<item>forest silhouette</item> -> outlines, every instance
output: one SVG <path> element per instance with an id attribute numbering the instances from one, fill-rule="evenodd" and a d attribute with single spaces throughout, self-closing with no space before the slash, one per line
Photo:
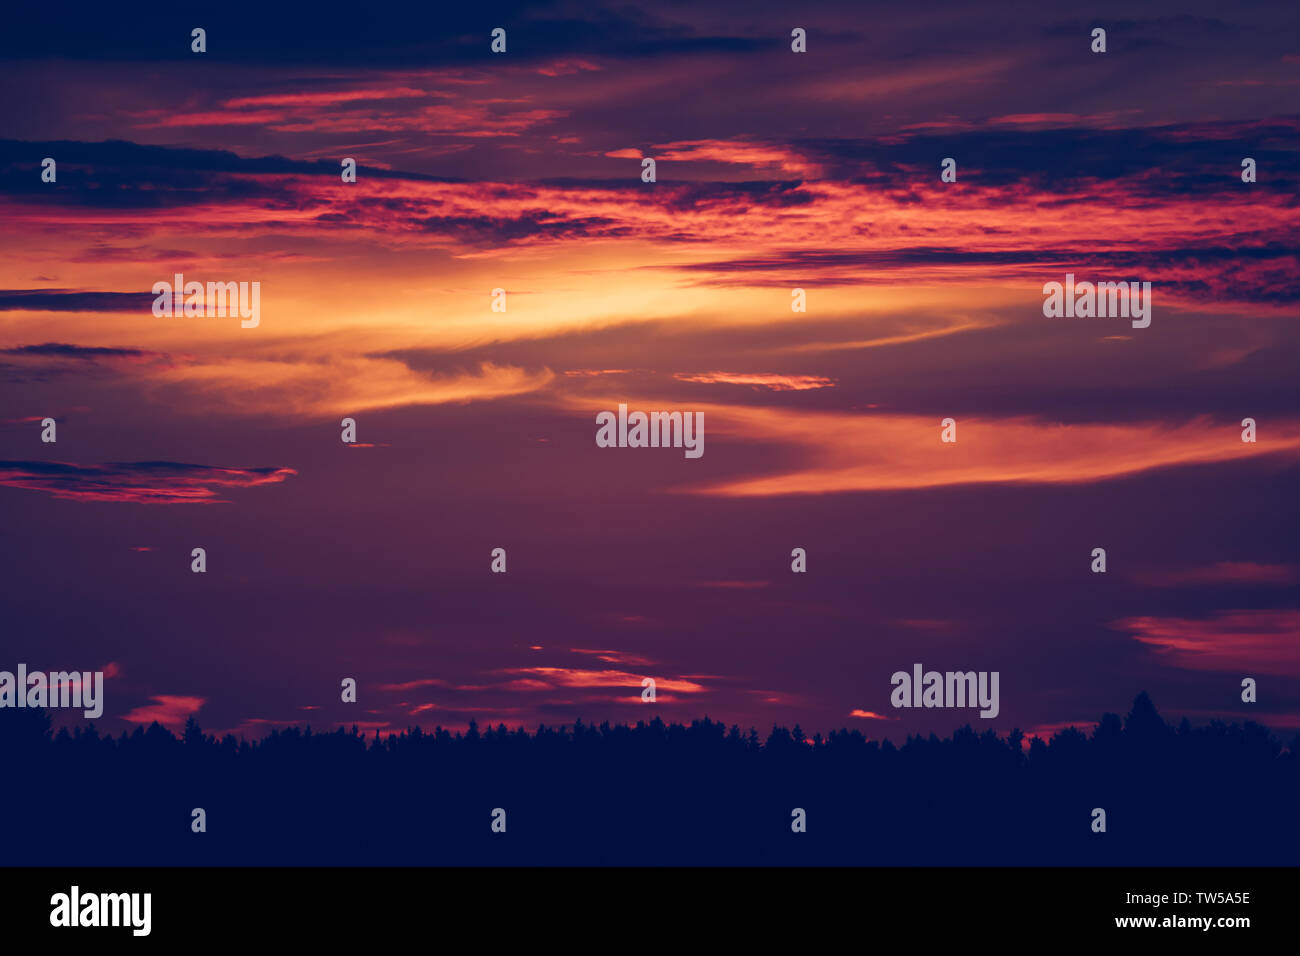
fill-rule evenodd
<path id="1" fill-rule="evenodd" d="M 899 746 L 847 729 L 807 738 L 800 729 L 775 727 L 767 737 L 710 720 L 540 727 L 534 732 L 471 725 L 466 733 L 414 728 L 392 736 L 364 735 L 355 728 L 313 733 L 310 727 L 275 730 L 260 741 L 205 735 L 192 717 L 180 737 L 156 723 L 116 737 L 100 735 L 92 725 L 52 733 L 49 715 L 40 709 L 0 709 L 4 862 L 20 865 L 1292 865 L 1300 836 L 1300 734 L 1286 746 L 1255 722 L 1169 725 L 1143 692 L 1126 718 L 1106 713 L 1090 734 L 1070 727 L 1045 740 L 962 727 L 947 738 L 912 736 Z M 193 808 L 206 811 L 206 832 L 191 831 Z M 806 811 L 806 833 L 792 832 L 793 809 Z M 495 808 L 506 810 L 506 832 L 490 828 Z M 1093 832 L 1094 808 L 1106 810 L 1106 832 Z"/>

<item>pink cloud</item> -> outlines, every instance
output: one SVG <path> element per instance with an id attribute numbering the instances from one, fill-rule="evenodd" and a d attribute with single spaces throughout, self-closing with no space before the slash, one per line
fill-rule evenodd
<path id="1" fill-rule="evenodd" d="M 786 375 L 762 373 L 738 373 L 715 371 L 700 373 L 677 373 L 674 377 L 682 381 L 711 384 L 731 384 L 748 385 L 770 389 L 774 391 L 798 391 L 834 387 L 836 381 L 826 377 L 810 375 Z"/>
<path id="2" fill-rule="evenodd" d="M 403 691 L 425 687 L 443 687 L 447 686 L 447 681 L 441 679 L 427 678 L 397 683 L 383 684 L 379 686 L 380 690 L 389 692 L 394 691 Z"/>
<path id="3" fill-rule="evenodd" d="M 1152 647 L 1157 655 L 1177 667 L 1194 670 L 1266 673 L 1300 677 L 1300 609 L 1249 609 L 1220 611 L 1209 618 L 1197 619 L 1151 616 L 1139 616 L 1122 619 L 1109 625 L 1114 629 L 1131 632 L 1134 639 Z"/>
<path id="4" fill-rule="evenodd" d="M 1293 565 L 1267 564 L 1251 562 L 1221 562 L 1205 567 L 1139 573 L 1135 578 L 1147 586 L 1162 587 L 1229 585 L 1288 585 L 1300 582 L 1300 569 Z"/>
<path id="5" fill-rule="evenodd" d="M 387 88 L 365 88 L 345 90 L 285 93 L 228 99 L 221 104 L 228 109 L 240 109 L 248 107 L 307 107 L 330 106 L 351 102 L 390 99 L 420 98 L 437 95 L 434 91 L 405 87 Z"/>
<path id="6" fill-rule="evenodd" d="M 50 461 L 0 461 L 0 485 L 23 489 L 44 491 L 59 499 L 81 501 L 108 501 L 156 504 L 197 503 L 226 503 L 215 489 L 230 487 L 253 487 L 281 482 L 298 473 L 292 468 L 244 468 L 198 465 L 175 462 L 146 462 L 87 465 Z"/>
<path id="7" fill-rule="evenodd" d="M 187 718 L 198 711 L 207 702 L 205 698 L 193 696 L 167 695 L 158 695 L 151 698 L 153 703 L 135 708 L 121 718 L 127 722 L 139 724 L 150 724 L 156 721 L 174 732 L 182 729 Z"/>
<path id="8" fill-rule="evenodd" d="M 569 75 L 586 71 L 599 71 L 603 68 L 589 61 L 578 59 L 561 59 L 537 68 L 536 72 L 542 75 L 551 77 Z"/>

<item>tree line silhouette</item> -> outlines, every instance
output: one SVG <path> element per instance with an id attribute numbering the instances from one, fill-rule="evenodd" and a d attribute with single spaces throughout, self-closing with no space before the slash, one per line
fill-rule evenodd
<path id="1" fill-rule="evenodd" d="M 204 734 L 192 717 L 179 737 L 157 723 L 112 738 L 90 726 L 55 732 L 42 709 L 0 710 L 0 764 L 6 771 L 0 806 L 7 832 L 0 855 L 8 865 L 478 865 L 484 864 L 739 865 L 1293 865 L 1300 855 L 1300 734 L 1286 747 L 1256 722 L 1169 726 L 1143 692 L 1126 718 L 1106 713 L 1090 734 L 1070 727 L 1045 740 L 962 727 L 946 738 L 911 736 L 900 746 L 847 729 L 806 737 L 800 728 L 775 727 L 767 737 L 704 718 L 685 725 L 655 719 L 634 725 L 583 724 L 527 730 L 471 726 L 463 733 L 415 728 L 391 736 L 290 727 L 256 741 Z M 506 811 L 506 833 L 491 832 L 491 814 L 498 807 Z M 191 831 L 193 808 L 206 811 L 206 832 Z M 791 830 L 795 808 L 806 812 L 806 833 Z M 1097 808 L 1105 810 L 1106 830 L 1094 831 Z"/>

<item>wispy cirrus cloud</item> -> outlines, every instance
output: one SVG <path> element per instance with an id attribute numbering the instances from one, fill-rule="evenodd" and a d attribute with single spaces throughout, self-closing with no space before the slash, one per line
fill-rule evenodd
<path id="1" fill-rule="evenodd" d="M 786 375 L 771 373 L 741 373 L 717 371 L 697 373 L 677 373 L 674 377 L 682 381 L 710 384 L 724 384 L 745 385 L 769 389 L 775 391 L 799 391 L 832 387 L 836 384 L 834 380 L 823 376 L 807 375 Z"/>
<path id="2" fill-rule="evenodd" d="M 1145 586 L 1168 588 L 1218 586 L 1284 586 L 1300 583 L 1300 567 L 1293 565 L 1239 561 L 1235 562 L 1218 562 L 1210 566 L 1141 572 L 1134 577 Z"/>
<path id="3" fill-rule="evenodd" d="M 706 411 L 711 430 L 752 440 L 786 442 L 802 450 L 790 459 L 799 466 L 765 476 L 744 477 L 685 490 L 734 497 L 910 489 L 987 483 L 1070 484 L 1108 480 L 1165 467 L 1198 465 L 1274 454 L 1294 457 L 1300 453 L 1300 421 L 1278 422 L 1276 438 L 1267 445 L 1242 443 L 1235 429 L 1200 418 L 1178 424 L 1159 422 L 1069 425 L 1025 418 L 960 420 L 957 442 L 941 443 L 938 421 L 911 416 L 717 406 Z"/>
<path id="4" fill-rule="evenodd" d="M 364 134 L 420 131 L 427 134 L 479 138 L 518 137 L 533 127 L 564 117 L 563 111 L 540 109 L 502 109 L 474 103 L 456 104 L 428 104 L 416 108 L 392 109 L 361 105 L 359 101 L 375 102 L 383 98 L 361 96 L 350 99 L 340 95 L 339 105 L 324 113 L 312 103 L 300 104 L 282 99 L 275 109 L 239 108 L 235 103 L 256 104 L 259 98 L 230 101 L 215 109 L 186 113 L 151 112 L 138 117 L 138 126 L 143 129 L 189 127 L 253 126 L 264 127 L 283 133 Z"/>
<path id="5" fill-rule="evenodd" d="M 66 358 L 92 362 L 107 359 L 142 360 L 151 360 L 163 357 L 161 353 L 141 349 L 131 348 L 80 346 L 63 343 L 45 343 L 43 344 L 22 346 L 0 349 L 0 354 L 24 357 L 28 356 Z"/>
<path id="6" fill-rule="evenodd" d="M 240 468 L 200 465 L 175 462 L 143 462 L 88 465 L 49 461 L 0 461 L 0 485 L 45 492 L 61 500 L 130 502 L 149 504 L 206 504 L 227 502 L 221 495 L 223 488 L 246 488 L 279 483 L 296 474 L 294 469 L 282 467 Z"/>
<path id="7" fill-rule="evenodd" d="M 9 356 L 12 360 L 0 362 L 0 380 L 14 382 L 43 382 L 71 375 L 84 376 L 88 374 L 137 367 L 156 369 L 171 367 L 176 363 L 168 353 L 141 348 L 82 346 L 62 343 L 45 343 L 0 349 L 0 356 Z"/>
<path id="8" fill-rule="evenodd" d="M 515 689 L 534 690 L 546 690 L 558 687 L 587 689 L 615 687 L 634 687 L 639 689 L 646 675 L 614 670 L 597 670 L 578 668 L 550 667 L 505 668 L 501 673 L 520 675 L 506 685 Z M 657 689 L 687 694 L 705 693 L 706 688 L 701 684 L 687 680 L 654 676 Z"/>
<path id="9" fill-rule="evenodd" d="M 429 687 L 443 687 L 448 686 L 448 682 L 444 680 L 435 678 L 422 678 L 403 682 L 380 684 L 379 689 L 387 692 L 404 691 Z"/>
<path id="10" fill-rule="evenodd" d="M 655 663 L 652 659 L 627 652 L 609 649 L 593 649 L 571 648 L 571 653 L 593 656 L 605 663 L 621 664 L 627 666 L 638 666 L 642 667 L 651 666 Z"/>
<path id="11" fill-rule="evenodd" d="M 80 291 L 63 289 L 42 289 L 32 290 L 13 289 L 0 291 L 0 311 L 101 312 L 137 312 L 148 313 L 155 298 L 152 294 L 143 292 Z"/>
<path id="12" fill-rule="evenodd" d="M 1153 648 L 1157 654 L 1177 667 L 1194 670 L 1229 671 L 1249 670 L 1300 678 L 1300 609 L 1239 609 L 1218 611 L 1206 619 L 1153 615 L 1123 618 L 1110 625 L 1114 629 L 1131 633 L 1134 639 Z"/>

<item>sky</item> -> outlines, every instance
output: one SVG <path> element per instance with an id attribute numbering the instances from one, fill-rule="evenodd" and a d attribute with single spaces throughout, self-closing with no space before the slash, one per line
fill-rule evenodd
<path id="1" fill-rule="evenodd" d="M 401 729 L 711 717 L 745 727 L 855 728 L 872 738 L 948 732 L 960 724 L 1044 734 L 1126 708 L 1145 689 L 1168 717 L 1256 720 L 1289 735 L 1300 729 L 1300 438 L 1297 156 L 1300 151 L 1300 7 L 1181 2 L 1057 4 L 485 4 L 281 12 L 259 6 L 15 9 L 0 44 L 8 95 L 0 100 L 0 420 L 1 669 L 105 671 L 104 733 L 158 721 L 256 737 L 288 725 Z M 1000 713 L 891 707 L 891 674 L 934 669 L 1000 673 Z M 705 451 L 597 447 L 596 415 L 619 408 L 703 413 Z M 1151 322 L 1044 316 L 1044 285 L 1081 280 L 1151 282 Z M 154 316 L 152 287 L 181 273 L 187 280 L 261 283 L 258 326 L 231 316 Z M 1242 678 L 1258 681 L 1258 701 L 1241 701 Z M 206 29 L 206 53 L 191 52 L 192 28 Z M 507 551 L 507 573 L 490 571 L 494 548 Z M 1093 28 L 1106 29 L 1106 53 L 1091 52 Z M 342 679 L 357 681 L 357 702 L 341 701 Z M 956 421 L 957 442 L 939 440 L 944 418 Z"/>

